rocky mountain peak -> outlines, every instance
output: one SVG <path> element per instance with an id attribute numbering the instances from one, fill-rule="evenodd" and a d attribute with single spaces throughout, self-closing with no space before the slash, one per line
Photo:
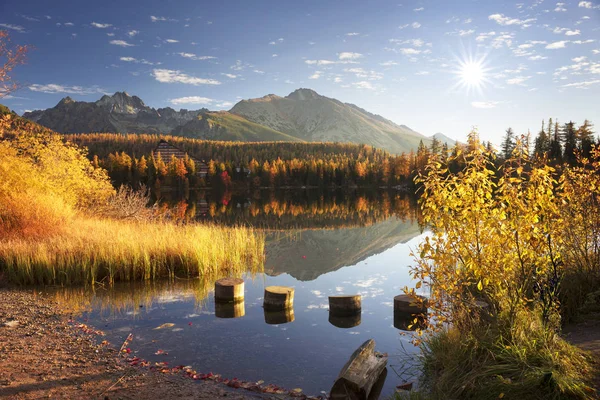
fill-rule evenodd
<path id="1" fill-rule="evenodd" d="M 112 96 L 105 95 L 95 103 L 97 105 L 112 113 L 127 114 L 136 114 L 141 111 L 151 111 L 138 96 L 131 96 L 126 92 L 117 92 Z"/>
<path id="2" fill-rule="evenodd" d="M 67 96 L 60 100 L 61 101 L 57 104 L 59 105 L 63 105 L 70 104 L 76 102 L 69 96 Z"/>
<path id="3" fill-rule="evenodd" d="M 307 100 L 316 99 L 322 97 L 318 93 L 311 89 L 304 88 L 300 88 L 289 94 L 286 98 L 294 100 Z"/>

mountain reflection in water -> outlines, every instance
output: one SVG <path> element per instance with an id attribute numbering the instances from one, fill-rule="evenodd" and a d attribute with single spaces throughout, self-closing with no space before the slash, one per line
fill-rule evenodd
<path id="1" fill-rule="evenodd" d="M 394 321 L 393 299 L 405 285 L 411 285 L 407 266 L 413 262 L 410 252 L 422 237 L 414 198 L 396 193 L 342 194 L 333 192 L 316 194 L 305 191 L 247 197 L 229 195 L 225 199 L 207 195 L 185 203 L 173 203 L 185 219 L 201 219 L 220 224 L 253 226 L 266 233 L 266 259 L 263 273 L 245 274 L 245 302 L 227 308 L 215 304 L 213 298 L 214 280 L 191 279 L 143 284 L 124 284 L 109 288 L 75 288 L 54 290 L 56 298 L 91 326 L 104 330 L 110 343 L 122 343 L 130 331 L 136 338 L 131 346 L 136 356 L 152 361 L 166 361 L 175 365 L 190 365 L 202 372 L 218 372 L 224 376 L 250 380 L 263 380 L 290 388 L 301 387 L 309 395 L 329 390 L 336 376 L 352 352 L 368 338 L 376 339 L 377 351 L 390 353 L 389 365 L 399 364 L 393 355 L 410 348 L 409 337 L 399 335 L 402 321 Z M 272 285 L 295 287 L 294 309 L 284 312 L 267 314 L 262 307 L 264 288 Z M 329 317 L 327 296 L 341 294 L 362 294 L 362 314 L 342 321 Z M 391 372 L 385 382 L 383 396 L 391 394 L 401 379 Z M 173 324 L 169 329 L 154 329 L 166 323 Z M 158 349 L 165 350 L 169 355 L 156 356 Z M 197 205 L 203 201 L 207 204 L 200 213 Z"/>

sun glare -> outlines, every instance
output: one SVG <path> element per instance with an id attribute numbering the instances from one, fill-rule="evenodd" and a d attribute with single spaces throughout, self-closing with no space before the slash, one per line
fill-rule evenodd
<path id="1" fill-rule="evenodd" d="M 484 75 L 484 70 L 481 62 L 475 61 L 469 61 L 462 64 L 460 71 L 460 78 L 466 85 L 471 86 L 479 86 L 483 83 Z"/>
<path id="2" fill-rule="evenodd" d="M 456 64 L 453 72 L 456 78 L 455 84 L 450 91 L 461 89 L 467 93 L 475 92 L 482 94 L 487 84 L 491 84 L 491 71 L 486 60 L 486 55 L 478 56 L 473 55 L 466 51 L 462 51 L 462 56 L 455 56 Z"/>

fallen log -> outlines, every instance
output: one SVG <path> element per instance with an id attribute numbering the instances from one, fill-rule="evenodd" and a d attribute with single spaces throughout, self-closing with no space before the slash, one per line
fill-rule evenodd
<path id="1" fill-rule="evenodd" d="M 378 399 L 387 371 L 386 367 L 387 361 L 387 356 L 378 355 L 374 352 L 375 342 L 373 339 L 369 339 L 360 346 L 352 355 L 347 363 L 343 367 L 330 392 L 330 399 L 363 400 Z"/>

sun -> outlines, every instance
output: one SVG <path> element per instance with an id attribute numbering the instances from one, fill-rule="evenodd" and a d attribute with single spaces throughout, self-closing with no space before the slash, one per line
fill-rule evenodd
<path id="1" fill-rule="evenodd" d="M 453 91 L 460 88 L 461 89 L 468 93 L 475 92 L 482 94 L 487 84 L 491 84 L 491 70 L 488 65 L 485 56 L 480 57 L 469 54 L 463 54 L 463 57 L 455 57 L 456 61 L 455 68 L 453 72 L 456 78 L 456 82 L 452 89 Z"/>
<path id="2" fill-rule="evenodd" d="M 482 85 L 485 78 L 484 68 L 481 61 L 476 61 L 470 60 L 461 64 L 460 66 L 460 78 L 463 83 L 468 86 L 472 86 L 478 87 Z"/>

